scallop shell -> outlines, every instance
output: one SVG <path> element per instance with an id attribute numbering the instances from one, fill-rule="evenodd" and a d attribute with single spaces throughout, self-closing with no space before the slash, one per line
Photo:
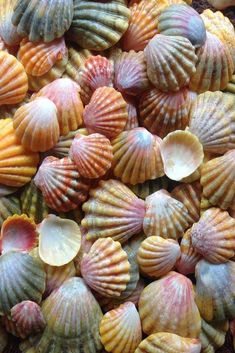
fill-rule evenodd
<path id="1" fill-rule="evenodd" d="M 116 139 L 112 140 L 113 152 L 114 156 L 113 165 L 114 176 L 119 177 L 124 183 L 136 184 L 145 182 L 146 180 L 158 178 L 164 175 L 162 161 L 160 151 L 161 139 L 151 134 L 144 128 L 136 128 L 132 130 L 122 132 Z"/>
<path id="2" fill-rule="evenodd" d="M 29 255 L 18 252 L 8 252 L 0 257 L 0 270 L 1 274 L 0 281 L 0 312 L 3 314 L 9 315 L 12 307 L 25 300 L 30 300 L 40 304 L 42 297 L 42 295 L 45 289 L 45 273 L 41 264 Z"/>
<path id="3" fill-rule="evenodd" d="M 174 240 L 170 239 L 164 239 L 158 236 L 150 236 L 141 243 L 138 253 L 137 259 L 141 272 L 146 275 L 153 278 L 157 278 L 161 276 L 165 275 L 174 268 L 176 262 L 180 256 L 180 247 L 178 243 Z"/>
<path id="4" fill-rule="evenodd" d="M 15 113 L 19 107 L 20 107 L 28 102 L 30 98 L 30 94 L 28 93 L 27 93 L 24 99 L 24 100 L 17 104 L 11 105 L 1 105 L 0 108 L 0 119 L 13 118 Z"/>
<path id="5" fill-rule="evenodd" d="M 94 240 L 100 238 L 110 237 L 114 240 L 118 241 L 122 243 L 128 240 L 132 236 L 139 233 L 142 229 L 145 207 L 144 201 L 136 197 L 136 195 L 127 187 L 119 181 L 115 180 L 108 180 L 106 181 L 100 181 L 98 187 L 90 190 L 90 199 L 85 203 L 84 203 L 82 208 L 86 215 L 82 222 L 82 226 L 88 229 L 87 238 L 89 240 Z"/>
<path id="6" fill-rule="evenodd" d="M 139 310 L 143 331 L 148 335 L 158 332 L 165 332 L 174 333 L 185 337 L 196 338 L 199 336 L 201 328 L 201 320 L 199 312 L 194 299 L 194 293 L 192 283 L 187 277 L 175 272 L 170 272 L 165 276 L 149 284 L 142 292 L 139 303 Z"/>
<path id="7" fill-rule="evenodd" d="M 178 181 L 190 175 L 196 171 L 203 161 L 204 155 L 202 146 L 198 138 L 194 135 L 188 131 L 176 130 L 165 137 L 160 147 L 164 168 L 165 173 L 170 179 Z"/>
<path id="8" fill-rule="evenodd" d="M 68 158 L 58 159 L 54 157 L 46 157 L 40 167 L 34 179 L 35 185 L 41 190 L 46 203 L 50 208 L 55 210 L 59 212 L 66 212 L 73 209 L 77 208 L 80 204 L 86 200 L 88 193 L 89 187 L 88 183 L 82 180 L 78 172 L 74 163 L 70 160 Z"/>
<path id="9" fill-rule="evenodd" d="M 144 51 L 147 64 L 147 72 L 149 79 L 155 87 L 164 92 L 172 91 L 174 92 L 178 91 L 183 87 L 188 85 L 191 78 L 196 71 L 197 56 L 193 46 L 188 39 L 180 36 L 168 36 L 160 34 L 156 34 L 147 45 Z"/>
<path id="10" fill-rule="evenodd" d="M 12 24 L 11 19 L 12 15 L 14 11 L 14 8 L 17 2 L 17 0 L 2 0 L 0 4 L 0 35 L 6 44 L 11 46 L 19 44 L 21 38 L 17 32 L 17 28 Z"/>
<path id="11" fill-rule="evenodd" d="M 196 70 L 191 78 L 189 86 L 191 90 L 201 93 L 208 91 L 216 91 L 225 89 L 228 83 L 232 76 L 234 69 L 233 60 L 229 50 L 227 46 L 217 37 L 209 32 L 207 32 L 207 38 L 205 43 L 202 47 L 198 49 L 196 53 L 198 57 L 198 60 L 196 64 Z"/>
<path id="12" fill-rule="evenodd" d="M 100 325 L 100 329 L 101 341 L 107 351 L 114 353 L 133 353 L 138 346 L 142 339 L 141 322 L 137 311 L 134 304 L 130 302 L 128 302 L 121 305 L 116 309 L 114 309 L 105 314 L 102 319 Z"/>
<path id="13" fill-rule="evenodd" d="M 130 15 L 130 10 L 122 3 L 120 1 L 112 0 L 108 2 L 102 2 L 87 0 L 74 0 L 74 15 L 72 24 L 69 32 L 71 39 L 85 49 L 100 51 L 107 49 L 116 44 L 127 29 Z"/>
<path id="14" fill-rule="evenodd" d="M 228 330 L 229 326 L 228 321 L 224 321 L 216 323 L 212 323 L 208 324 L 207 322 L 202 319 L 202 329 L 201 333 L 199 337 L 202 344 L 202 353 L 213 353 L 218 349 L 224 345 L 226 333 Z"/>
<path id="15" fill-rule="evenodd" d="M 17 32 L 23 37 L 29 37 L 30 42 L 39 42 L 37 41 L 50 42 L 57 38 L 62 37 L 64 33 L 68 30 L 72 22 L 73 16 L 73 0 L 43 0 L 39 2 L 34 2 L 26 0 L 19 0 L 16 5 L 12 19 L 13 24 L 17 27 Z"/>
<path id="16" fill-rule="evenodd" d="M 138 117 L 137 110 L 136 106 L 135 99 L 131 96 L 124 95 L 124 98 L 127 104 L 127 111 L 128 115 L 126 124 L 124 128 L 124 131 L 132 130 L 133 129 L 139 127 Z"/>
<path id="17" fill-rule="evenodd" d="M 127 105 L 120 92 L 111 87 L 102 87 L 95 90 L 90 102 L 85 108 L 83 117 L 85 125 L 89 133 L 98 133 L 102 134 L 108 138 L 111 139 L 115 138 L 124 128 L 126 124 L 128 115 L 127 110 Z"/>
<path id="18" fill-rule="evenodd" d="M 43 152 L 48 150 L 54 146 L 57 142 L 59 138 L 59 126 L 57 118 L 57 109 L 55 105 L 52 101 L 47 98 L 40 97 L 30 102 L 19 108 L 16 112 L 14 116 L 13 123 L 17 138 L 19 139 L 24 147 L 34 152 Z"/>
<path id="19" fill-rule="evenodd" d="M 176 130 L 183 130 L 187 127 L 189 120 L 189 111 L 191 103 L 189 92 L 187 88 L 182 89 L 177 92 L 169 92 L 165 93 L 154 88 L 144 93 L 141 97 L 139 105 L 140 117 L 144 125 L 150 132 L 159 136 L 162 138 L 166 136 L 169 133 Z"/>
<path id="20" fill-rule="evenodd" d="M 19 214 L 21 213 L 21 209 L 19 200 L 17 197 L 11 196 L 2 196 L 4 197 L 0 197 L 0 228 L 5 220 L 10 216 L 14 215 L 15 214 Z"/>
<path id="21" fill-rule="evenodd" d="M 166 177 L 162 177 L 153 180 L 149 180 L 143 183 L 138 184 L 134 185 L 129 185 L 129 188 L 140 198 L 144 200 L 149 196 L 155 192 L 160 190 L 161 189 L 167 189 L 168 185 L 168 181 Z"/>

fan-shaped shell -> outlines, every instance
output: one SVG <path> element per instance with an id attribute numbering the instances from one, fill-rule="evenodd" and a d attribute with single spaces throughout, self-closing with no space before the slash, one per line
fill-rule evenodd
<path id="1" fill-rule="evenodd" d="M 213 353 L 218 349 L 224 345 L 226 333 L 228 330 L 229 325 L 228 321 L 224 321 L 215 323 L 208 323 L 204 320 L 202 318 L 202 329 L 201 333 L 199 337 L 202 344 L 202 353 Z"/>
<path id="2" fill-rule="evenodd" d="M 124 98 L 127 104 L 127 111 L 128 115 L 126 124 L 124 130 L 125 131 L 131 130 L 135 128 L 139 127 L 136 104 L 135 99 L 131 96 L 124 95 Z"/>
<path id="3" fill-rule="evenodd" d="M 175 272 L 170 272 L 165 276 L 149 284 L 142 292 L 139 303 L 139 310 L 143 331 L 149 335 L 158 332 L 168 332 L 177 334 L 185 337 L 196 338 L 199 336 L 201 328 L 201 320 L 199 312 L 194 299 L 194 293 L 192 283 L 187 277 Z"/>
<path id="4" fill-rule="evenodd" d="M 24 100 L 19 103 L 12 105 L 1 105 L 0 108 L 0 118 L 3 119 L 9 118 L 13 118 L 15 113 L 19 107 L 20 107 L 28 102 L 30 98 L 30 94 L 28 93 L 27 93 L 24 99 Z"/>
<path id="5" fill-rule="evenodd" d="M 21 213 L 21 209 L 19 200 L 17 197 L 11 196 L 1 196 L 0 199 L 0 227 L 1 227 L 3 223 L 8 217 L 13 215 L 15 214 L 19 214 Z"/>
<path id="6" fill-rule="evenodd" d="M 164 92 L 173 91 L 179 91 L 183 87 L 188 85 L 191 77 L 196 71 L 197 57 L 193 46 L 188 39 L 180 36 L 168 36 L 160 34 L 156 34 L 147 45 L 144 51 L 147 64 L 147 72 L 149 79 L 155 87 Z"/>
<path id="7" fill-rule="evenodd" d="M 110 180 L 106 181 L 100 181 L 98 187 L 90 190 L 90 199 L 85 203 L 84 203 L 82 208 L 86 215 L 82 222 L 82 226 L 88 229 L 87 238 L 88 240 L 100 238 L 109 237 L 122 243 L 129 239 L 132 235 L 137 234 L 142 230 L 143 218 L 144 218 L 145 206 L 144 201 L 136 197 L 136 195 L 127 187 L 119 181 L 115 180 Z"/>
<path id="8" fill-rule="evenodd" d="M 17 1 L 18 0 L 2 0 L 0 4 L 0 35 L 6 44 L 11 46 L 19 44 L 21 38 L 17 32 L 17 28 L 12 24 L 11 18 L 13 14 L 15 5 L 16 5 Z"/>

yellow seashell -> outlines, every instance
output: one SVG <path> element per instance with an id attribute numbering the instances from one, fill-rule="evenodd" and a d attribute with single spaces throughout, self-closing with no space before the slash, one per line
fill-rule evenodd
<path id="1" fill-rule="evenodd" d="M 204 320 L 202 318 L 202 329 L 201 333 L 199 337 L 202 344 L 202 353 L 215 353 L 216 350 L 223 346 L 223 345 L 225 341 L 226 332 L 228 331 L 229 325 L 228 321 L 224 321 L 215 323 L 208 323 Z"/>

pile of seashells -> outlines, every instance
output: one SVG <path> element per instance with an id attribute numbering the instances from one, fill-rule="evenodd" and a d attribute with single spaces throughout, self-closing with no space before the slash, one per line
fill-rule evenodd
<path id="1" fill-rule="evenodd" d="M 233 24 L 220 11 L 205 10 L 200 16 L 191 6 L 191 1 L 169 0 L 107 0 L 0 0 L 0 286 L 0 353 L 4 350 L 13 334 L 19 338 L 21 353 L 213 353 L 224 344 L 229 327 L 235 338 L 235 35 Z"/>

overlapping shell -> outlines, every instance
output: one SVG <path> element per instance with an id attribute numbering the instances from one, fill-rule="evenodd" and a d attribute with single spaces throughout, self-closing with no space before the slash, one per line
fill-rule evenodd
<path id="1" fill-rule="evenodd" d="M 149 196 L 155 192 L 160 190 L 164 188 L 165 189 L 167 189 L 168 185 L 168 181 L 166 177 L 161 177 L 163 178 L 158 178 L 153 180 L 149 180 L 143 183 L 138 184 L 134 185 L 129 185 L 130 189 L 139 197 L 144 200 Z"/>
<path id="2" fill-rule="evenodd" d="M 205 353 L 214 353 L 216 349 L 217 349 L 224 345 L 226 333 L 228 330 L 228 325 L 229 327 L 228 321 L 224 321 L 212 323 L 208 323 L 204 320 L 202 318 L 202 329 L 201 333 L 199 337 L 202 344 L 202 352 Z"/>
<path id="3" fill-rule="evenodd" d="M 13 14 L 15 5 L 16 5 L 17 1 L 18 0 L 2 0 L 0 4 L 0 35 L 3 40 L 6 44 L 11 46 L 19 44 L 21 38 L 17 32 L 17 28 L 12 24 L 11 18 Z"/>
<path id="4" fill-rule="evenodd" d="M 0 197 L 0 227 L 1 227 L 3 223 L 8 217 L 13 215 L 15 214 L 19 214 L 21 213 L 21 209 L 19 200 L 17 197 L 11 196 L 4 196 Z"/>

